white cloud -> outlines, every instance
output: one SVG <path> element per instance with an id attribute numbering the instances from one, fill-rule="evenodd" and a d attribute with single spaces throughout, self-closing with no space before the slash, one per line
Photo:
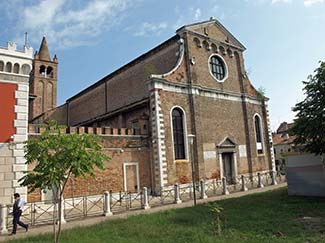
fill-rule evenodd
<path id="1" fill-rule="evenodd" d="M 197 8 L 195 11 L 194 16 L 194 20 L 199 20 L 201 16 L 201 12 L 200 8 Z"/>
<path id="2" fill-rule="evenodd" d="M 291 0 L 272 0 L 272 4 L 281 3 L 290 3 L 293 1 Z"/>
<path id="3" fill-rule="evenodd" d="M 325 0 L 304 0 L 304 4 L 307 8 L 308 7 L 314 4 L 319 3 L 325 3 Z"/>
<path id="4" fill-rule="evenodd" d="M 134 34 L 136 36 L 147 36 L 156 35 L 160 35 L 161 31 L 162 31 L 168 27 L 167 23 L 165 22 L 157 23 L 153 23 L 145 22 L 141 24 L 140 28 L 135 29 L 135 28 L 131 28 L 131 30 L 134 29 Z"/>
<path id="5" fill-rule="evenodd" d="M 178 19 L 173 23 L 169 26 L 174 30 L 177 29 L 183 26 L 184 25 L 195 22 L 205 20 L 206 16 L 202 16 L 202 12 L 200 8 L 189 7 L 188 9 L 181 9 L 177 6 L 176 6 L 174 12 L 175 10 L 175 15 L 179 16 L 178 17 Z M 219 7 L 216 5 L 212 8 L 215 10 Z"/>
<path id="6" fill-rule="evenodd" d="M 96 38 L 103 32 L 120 22 L 123 16 L 123 12 L 127 9 L 133 6 L 131 0 L 93 0 L 85 1 L 84 5 L 78 0 L 38 0 L 32 5 L 27 6 L 19 13 L 20 24 L 20 28 L 29 32 L 32 42 L 38 43 L 41 36 L 45 34 L 49 42 L 56 43 L 57 48 L 63 48 L 91 44 L 96 41 Z"/>

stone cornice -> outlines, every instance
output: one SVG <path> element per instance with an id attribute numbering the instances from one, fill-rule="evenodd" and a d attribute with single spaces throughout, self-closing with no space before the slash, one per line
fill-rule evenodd
<path id="1" fill-rule="evenodd" d="M 200 96 L 212 98 L 217 99 L 228 100 L 232 101 L 249 103 L 254 104 L 261 105 L 264 103 L 257 98 L 250 96 L 252 95 L 246 94 L 236 93 L 238 92 L 225 91 L 204 87 L 198 85 L 194 85 L 190 86 L 189 84 L 185 83 L 180 83 L 170 82 L 163 79 L 153 78 L 148 82 L 149 90 L 163 90 L 168 92 L 172 92 L 186 94 L 192 94 L 196 96 Z"/>

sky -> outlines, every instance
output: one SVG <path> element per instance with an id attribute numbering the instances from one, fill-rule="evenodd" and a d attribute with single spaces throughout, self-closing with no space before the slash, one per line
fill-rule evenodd
<path id="1" fill-rule="evenodd" d="M 163 1 L 145 0 L 9 0 L 0 0 L 0 46 L 6 46 L 6 41 L 13 41 L 18 44 L 18 48 L 22 49 L 24 42 L 24 33 L 28 31 L 28 44 L 38 51 L 42 36 L 46 36 L 51 56 L 57 55 L 59 59 L 58 96 L 58 105 L 62 104 L 69 98 L 113 71 L 163 42 L 175 34 L 176 29 L 184 25 L 206 20 L 212 17 L 217 18 L 247 49 L 244 54 L 246 71 L 253 85 L 257 88 L 265 89 L 266 96 L 270 98 L 269 105 L 271 120 L 271 127 L 274 132 L 282 121 L 292 122 L 294 114 L 291 110 L 293 106 L 304 98 L 302 81 L 306 79 L 319 65 L 319 61 L 325 61 L 325 0 L 204 0 L 199 1 L 189 0 L 167 0 Z"/>

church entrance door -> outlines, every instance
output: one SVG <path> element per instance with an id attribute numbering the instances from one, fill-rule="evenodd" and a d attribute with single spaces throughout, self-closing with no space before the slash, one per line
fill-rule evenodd
<path id="1" fill-rule="evenodd" d="M 233 183 L 233 153 L 222 153 L 223 171 L 223 176 L 226 177 L 228 185 Z"/>

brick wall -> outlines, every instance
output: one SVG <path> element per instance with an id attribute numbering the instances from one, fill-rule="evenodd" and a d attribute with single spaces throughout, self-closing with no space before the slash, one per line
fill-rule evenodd
<path id="1" fill-rule="evenodd" d="M 146 58 L 141 57 L 130 63 L 113 73 L 115 75 L 109 75 L 77 96 L 73 97 L 69 100 L 69 107 L 70 125 L 84 123 L 98 116 L 109 113 L 133 103 L 148 98 L 149 94 L 146 81 L 147 81 L 149 76 L 154 73 L 159 74 L 170 71 L 174 66 L 177 60 L 177 52 L 179 48 L 179 44 L 177 42 L 177 38 L 173 38 L 151 52 L 149 54 L 145 54 Z M 101 107 L 97 105 L 101 103 Z"/>
<path id="2" fill-rule="evenodd" d="M 124 190 L 124 178 L 123 163 L 137 163 L 139 168 L 139 179 L 140 183 L 139 187 L 146 187 L 151 188 L 150 153 L 148 145 L 148 139 L 146 136 L 136 135 L 127 135 L 135 133 L 128 129 L 103 128 L 81 127 L 76 128 L 72 127 L 67 129 L 68 132 L 85 133 L 97 133 L 102 139 L 102 143 L 103 147 L 102 152 L 109 156 L 110 160 L 105 162 L 105 170 L 96 169 L 96 179 L 90 178 L 85 179 L 81 178 L 70 178 L 67 184 L 64 196 L 66 198 L 84 196 L 88 195 L 101 194 L 105 191 L 111 191 L 116 192 Z M 28 195 L 28 201 L 35 201 L 44 199 L 44 195 L 38 190 Z M 28 139 L 36 139 L 39 135 L 39 131 L 38 127 L 30 124 L 29 129 L 30 134 Z M 28 167 L 30 170 L 34 167 L 32 165 Z"/>

